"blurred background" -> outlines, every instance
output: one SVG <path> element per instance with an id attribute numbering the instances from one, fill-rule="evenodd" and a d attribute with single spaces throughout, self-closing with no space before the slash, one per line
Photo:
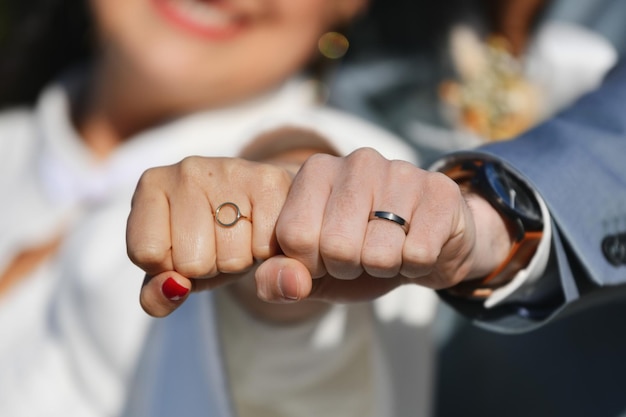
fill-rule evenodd
<path id="1" fill-rule="evenodd" d="M 386 126 L 411 142 L 422 152 L 426 164 L 443 152 L 481 143 L 485 132 L 460 129 L 442 98 L 441 84 L 445 81 L 465 77 L 463 60 L 470 61 L 482 53 L 490 35 L 508 18 L 510 26 L 528 26 L 527 43 L 512 56 L 517 62 L 506 61 L 509 72 L 519 71 L 539 92 L 541 99 L 534 105 L 541 107 L 531 122 L 505 132 L 510 136 L 553 114 L 595 85 L 617 56 L 626 50 L 626 8 L 622 2 L 613 0 L 586 1 L 582 0 L 453 0 L 438 2 L 398 0 L 394 1 L 374 1 L 367 16 L 349 31 L 350 47 L 331 80 L 331 102 Z M 487 59 L 487 66 L 497 73 L 502 65 L 502 59 Z M 527 17 L 517 10 L 526 7 L 535 14 Z M 497 14 L 506 15 L 508 7 L 512 16 L 498 18 Z M 484 72 L 487 77 L 493 75 L 487 68 Z"/>
<path id="2" fill-rule="evenodd" d="M 534 332 L 520 335 L 504 335 L 487 332 L 473 325 L 442 304 L 437 320 L 439 351 L 435 411 L 435 417 L 456 417 L 462 415 L 522 417 L 530 416 L 615 417 L 626 409 L 626 301 L 617 300 L 549 324 Z M 501 135 L 487 137 L 484 130 L 474 130 L 459 115 L 458 102 L 447 100 L 442 88 L 448 82 L 462 82 L 463 76 L 455 44 L 467 45 L 470 57 L 479 54 L 486 38 L 492 31 L 482 0 L 456 0 L 441 1 L 395 0 L 374 0 L 367 15 L 345 33 L 351 45 L 346 55 L 326 68 L 329 103 L 376 122 L 398 134 L 419 149 L 424 167 L 444 152 L 476 145 L 485 141 L 507 139 Z M 547 2 L 533 23 L 526 48 L 514 57 L 514 69 L 538 91 L 542 106 L 527 125 L 510 127 L 510 136 L 557 112 L 597 82 L 626 49 L 626 2 L 622 0 L 554 0 Z M 23 77 L 33 79 L 33 98 L 41 84 L 55 74 L 55 61 L 64 62 L 69 55 L 84 60 L 88 35 L 73 44 L 60 43 L 52 50 L 39 50 L 33 45 L 33 53 L 39 54 L 42 65 Z M 31 1 L 11 2 L 0 0 L 0 52 L 3 59 L 13 59 L 4 42 L 10 32 L 11 17 L 26 12 Z M 56 16 L 52 13 L 33 20 L 33 25 L 60 20 L 59 31 L 64 31 L 75 22 L 71 15 Z M 0 93 L 3 105 L 12 102 L 12 86 L 2 81 L 8 74 L 0 74 Z M 27 32 L 18 34 L 27 46 L 29 41 Z"/>

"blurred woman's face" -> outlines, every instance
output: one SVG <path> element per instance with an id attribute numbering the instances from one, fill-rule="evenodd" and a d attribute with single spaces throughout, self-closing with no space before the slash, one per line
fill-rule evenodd
<path id="1" fill-rule="evenodd" d="M 99 33 L 102 48 L 101 63 L 123 78 L 136 80 L 143 88 L 155 89 L 181 111 L 187 111 L 202 107 L 220 106 L 261 92 L 296 72 L 307 63 L 316 47 L 319 36 L 334 24 L 348 20 L 358 11 L 364 0 L 91 0 L 92 9 Z"/>

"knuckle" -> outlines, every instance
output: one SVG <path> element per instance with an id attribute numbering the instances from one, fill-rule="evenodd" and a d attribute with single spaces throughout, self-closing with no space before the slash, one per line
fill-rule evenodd
<path id="1" fill-rule="evenodd" d="M 413 268 L 424 270 L 424 269 L 429 270 L 433 268 L 437 263 L 439 257 L 440 251 L 435 249 L 435 248 L 418 244 L 411 245 L 405 245 L 402 255 L 404 263 L 414 266 Z"/>
<path id="2" fill-rule="evenodd" d="M 161 184 L 161 180 L 162 174 L 161 176 L 162 167 L 154 167 L 146 170 L 142 173 L 138 181 L 137 186 L 137 190 L 141 191 L 147 188 L 151 188 L 152 186 Z"/>
<path id="3" fill-rule="evenodd" d="M 163 169 L 162 167 L 151 167 L 153 168 L 149 168 L 144 171 L 140 178 L 140 183 L 148 183 L 148 184 L 160 181 L 161 175 L 161 173 Z"/>
<path id="4" fill-rule="evenodd" d="M 363 249 L 362 259 L 362 263 L 370 267 L 383 269 L 387 268 L 392 267 L 398 263 L 399 257 L 395 255 L 391 249 L 385 251 L 385 248 L 377 247 L 367 247 Z"/>
<path id="5" fill-rule="evenodd" d="M 384 158 L 380 153 L 373 148 L 369 147 L 364 147 L 356 150 L 347 156 L 347 159 L 356 163 L 356 162 L 365 163 L 369 163 L 380 160 Z"/>
<path id="6" fill-rule="evenodd" d="M 286 194 L 286 191 L 291 181 L 289 174 L 286 170 L 269 164 L 260 164 L 256 170 L 251 175 L 255 190 L 263 195 L 277 195 Z"/>
<path id="7" fill-rule="evenodd" d="M 363 267 L 370 275 L 382 277 L 392 277 L 396 275 L 400 268 L 400 260 L 390 254 L 379 251 L 380 252 L 364 254 L 362 260 Z"/>
<path id="8" fill-rule="evenodd" d="M 280 223 L 277 226 L 276 232 L 279 245 L 283 252 L 288 256 L 297 258 L 317 252 L 318 248 L 319 237 L 317 233 L 312 232 L 310 228 L 305 224 L 296 221 L 292 221 L 287 225 Z"/>
<path id="9" fill-rule="evenodd" d="M 265 260 L 277 254 L 278 250 L 276 242 L 268 242 L 261 244 L 257 245 L 253 245 L 252 250 L 253 254 L 253 258 L 257 260 Z"/>
<path id="10" fill-rule="evenodd" d="M 217 259 L 217 268 L 219 272 L 224 273 L 240 273 L 249 270 L 253 264 L 253 260 L 252 256 L 247 256 L 243 257 L 231 257 L 224 259 Z"/>
<path id="11" fill-rule="evenodd" d="M 406 161 L 398 160 L 394 160 L 390 162 L 390 171 L 392 176 L 396 182 L 404 184 L 412 184 L 417 185 L 420 179 L 425 173 L 420 169 L 411 163 Z"/>
<path id="12" fill-rule="evenodd" d="M 334 163 L 338 158 L 329 154 L 321 153 L 317 153 L 308 157 L 301 167 L 300 170 L 301 173 L 307 173 L 308 171 L 319 172 L 318 170 L 323 168 L 328 167 Z"/>
<path id="13" fill-rule="evenodd" d="M 167 252 L 162 250 L 161 246 L 151 245 L 144 245 L 130 249 L 128 249 L 127 254 L 131 262 L 145 270 L 154 268 L 156 266 L 165 264 Z"/>
<path id="14" fill-rule="evenodd" d="M 198 278 L 216 275 L 217 271 L 214 263 L 197 259 L 195 260 L 188 260 L 180 262 L 180 261 L 175 263 L 174 268 L 177 272 L 186 277 L 191 278 Z"/>
<path id="15" fill-rule="evenodd" d="M 331 261 L 334 263 L 350 265 L 355 265 L 360 263 L 360 247 L 354 245 L 353 241 L 346 236 L 341 234 L 329 234 L 320 240 L 320 256 L 326 261 Z"/>
<path id="16" fill-rule="evenodd" d="M 346 157 L 348 169 L 352 172 L 366 172 L 372 169 L 376 169 L 373 167 L 379 166 L 382 161 L 386 161 L 384 157 L 379 152 L 372 148 L 366 147 L 364 148 L 360 148 L 354 151 Z"/>
<path id="17" fill-rule="evenodd" d="M 198 168 L 201 162 L 204 158 L 199 156 L 195 156 L 191 155 L 193 156 L 188 156 L 184 158 L 177 164 L 182 174 L 183 173 L 190 173 L 195 172 Z"/>
<path id="18" fill-rule="evenodd" d="M 197 184 L 200 178 L 206 178 L 208 175 L 203 175 L 204 171 L 202 168 L 202 162 L 201 162 L 204 158 L 197 156 L 190 156 L 183 159 L 176 165 L 177 169 L 177 180 L 183 187 L 190 184 Z M 210 171 L 208 177 L 211 177 Z"/>

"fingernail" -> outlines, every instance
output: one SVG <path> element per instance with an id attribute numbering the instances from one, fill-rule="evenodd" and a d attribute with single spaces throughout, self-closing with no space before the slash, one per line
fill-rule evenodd
<path id="1" fill-rule="evenodd" d="M 295 301 L 299 300 L 298 291 L 298 282 L 297 275 L 292 272 L 288 271 L 284 269 L 280 269 L 278 273 L 278 287 L 281 297 L 286 301 Z"/>
<path id="2" fill-rule="evenodd" d="M 171 301 L 177 301 L 184 297 L 189 291 L 189 289 L 181 285 L 170 276 L 162 285 L 162 291 L 163 295 Z"/>

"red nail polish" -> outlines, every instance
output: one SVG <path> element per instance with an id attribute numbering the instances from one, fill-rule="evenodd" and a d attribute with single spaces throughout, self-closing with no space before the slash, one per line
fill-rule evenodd
<path id="1" fill-rule="evenodd" d="M 177 301 L 184 297 L 189 291 L 189 289 L 184 287 L 178 283 L 170 276 L 162 285 L 162 292 L 165 296 L 167 298 L 172 301 Z"/>

